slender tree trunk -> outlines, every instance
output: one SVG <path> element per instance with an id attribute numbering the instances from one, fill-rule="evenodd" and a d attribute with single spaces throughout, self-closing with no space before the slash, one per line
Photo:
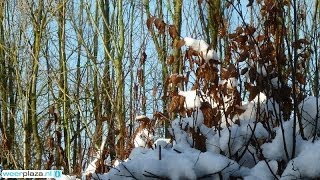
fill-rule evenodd
<path id="1" fill-rule="evenodd" d="M 103 91 L 102 91 L 104 98 L 104 105 L 105 115 L 107 119 L 108 127 L 107 142 L 107 146 L 111 159 L 111 161 L 115 159 L 116 155 L 115 140 L 115 133 L 114 128 L 115 128 L 113 119 L 111 119 L 112 115 L 111 107 L 112 95 L 112 87 L 110 75 L 111 75 L 110 66 L 110 57 L 107 55 L 109 54 L 111 50 L 111 46 L 110 17 L 110 12 L 109 1 L 107 0 L 101 0 L 101 7 L 103 19 L 103 30 L 104 58 L 104 70 Z"/>
<path id="2" fill-rule="evenodd" d="M 33 26 L 34 30 L 34 37 L 32 53 L 32 65 L 31 80 L 29 90 L 28 111 L 28 118 L 27 116 L 28 121 L 26 122 L 30 123 L 29 119 L 30 121 L 31 119 L 32 126 L 32 130 L 33 138 L 35 145 L 36 149 L 35 164 L 34 169 L 41 169 L 42 145 L 38 132 L 38 128 L 37 107 L 37 88 L 38 76 L 39 64 L 40 54 L 41 44 L 43 25 L 43 1 L 39 1 L 39 6 L 37 10 L 37 17 L 34 18 Z M 30 149 L 27 150 L 30 151 Z"/>
<path id="3" fill-rule="evenodd" d="M 2 103 L 0 104 L 1 108 L 0 116 L 1 130 L 2 135 L 3 139 L 1 142 L 2 143 L 7 140 L 6 133 L 8 117 L 7 114 L 8 114 L 7 109 L 7 94 L 6 90 L 7 90 L 6 66 L 5 53 L 4 48 L 0 48 L 0 87 L 1 101 Z M 3 0 L 0 4 L 0 44 L 1 46 L 5 46 L 5 41 L 4 36 L 5 38 L 4 25 L 4 19 L 5 11 L 4 2 Z M 4 156 L 4 154 L 1 155 Z"/>
<path id="4" fill-rule="evenodd" d="M 78 108 L 76 112 L 76 135 L 73 146 L 73 166 L 74 172 L 77 168 L 81 169 L 82 158 L 81 153 L 81 113 L 81 109 Z M 77 56 L 76 75 L 76 93 L 75 102 L 80 108 L 80 99 L 81 77 L 81 52 L 82 44 L 80 38 L 78 40 L 78 51 Z M 79 20 L 79 37 L 83 37 L 83 31 L 81 27 L 83 26 L 83 0 L 80 1 Z"/>
<path id="5" fill-rule="evenodd" d="M 93 58 L 92 60 L 94 65 L 93 72 L 93 93 L 94 97 L 93 102 L 94 114 L 96 125 L 95 129 L 93 142 L 96 146 L 100 147 L 102 142 L 102 138 L 103 124 L 101 116 L 101 108 L 100 95 L 98 81 L 98 69 L 97 65 L 98 45 L 98 30 L 100 29 L 95 28 L 95 30 L 93 38 Z M 95 20 L 95 26 L 99 27 L 99 12 L 100 6 L 99 8 L 99 3 L 96 3 Z"/>
<path id="6" fill-rule="evenodd" d="M 134 92 L 133 94 L 134 80 L 133 71 L 130 71 L 130 80 L 129 101 L 129 118 L 130 116 L 129 132 L 128 137 L 131 138 L 133 132 L 134 124 Z M 135 8 L 134 7 L 134 3 L 132 0 L 131 5 L 130 26 L 131 32 L 130 30 L 129 42 L 130 40 L 129 44 L 133 44 L 133 27 L 134 23 L 133 18 Z M 129 49 L 130 65 L 130 69 L 133 69 L 134 65 L 133 54 L 133 46 L 131 45 Z M 143 18 L 143 13 L 142 16 Z"/>
<path id="7" fill-rule="evenodd" d="M 126 128 L 125 122 L 124 101 L 124 78 L 123 73 L 122 62 L 124 51 L 124 29 L 123 16 L 123 12 L 122 8 L 123 4 L 122 0 L 118 0 L 117 4 L 118 18 L 117 22 L 119 33 L 118 35 L 119 41 L 117 45 L 117 57 L 115 62 L 116 78 L 116 109 L 119 133 L 118 138 L 118 152 L 117 154 L 120 159 L 124 159 L 125 144 Z"/>
<path id="8" fill-rule="evenodd" d="M 60 93 L 60 98 L 62 102 L 62 110 L 61 117 L 63 122 L 64 144 L 65 142 L 64 157 L 65 155 L 64 164 L 64 173 L 69 173 L 71 169 L 70 162 L 70 134 L 69 115 L 70 105 L 68 95 L 68 86 L 67 75 L 68 71 L 67 66 L 65 48 L 65 40 L 66 42 L 65 35 L 66 13 L 66 1 L 64 0 L 60 0 L 59 5 L 60 5 L 58 19 L 59 29 L 58 27 L 59 47 L 59 55 L 60 77 L 60 81 L 59 85 L 61 90 Z"/>

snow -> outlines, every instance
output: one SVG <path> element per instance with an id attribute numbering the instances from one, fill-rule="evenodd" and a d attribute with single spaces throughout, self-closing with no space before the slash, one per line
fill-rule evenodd
<path id="1" fill-rule="evenodd" d="M 98 160 L 98 158 L 95 159 L 91 162 L 89 164 L 84 173 L 85 175 L 89 175 L 91 173 L 95 173 L 96 167 L 96 163 Z"/>
<path id="2" fill-rule="evenodd" d="M 264 161 L 259 161 L 250 171 L 249 176 L 244 177 L 244 180 L 271 180 L 275 179 L 274 175 L 272 174 L 276 174 L 278 167 L 277 161 L 271 161 L 267 162 L 267 163 Z M 270 171 L 271 168 L 272 172 Z M 268 165 L 266 164 L 268 163 Z M 269 167 L 267 166 L 269 165 Z M 270 167 L 270 169 L 268 168 Z"/>
<path id="3" fill-rule="evenodd" d="M 271 83 L 273 88 L 277 89 L 281 88 L 281 83 L 279 81 L 278 77 L 273 78 L 271 79 Z"/>
<path id="4" fill-rule="evenodd" d="M 194 168 L 197 174 L 197 177 L 202 177 L 206 175 L 213 175 L 208 177 L 211 179 L 219 179 L 219 175 L 218 172 L 222 172 L 222 175 L 223 179 L 229 179 L 230 175 L 237 173 L 237 171 L 240 171 L 240 166 L 235 161 L 231 160 L 226 157 L 219 154 L 208 152 L 204 152 L 206 153 L 199 153 L 198 158 L 197 160 Z"/>
<path id="5" fill-rule="evenodd" d="M 152 133 L 147 129 L 142 129 L 141 131 L 137 133 L 134 139 L 134 143 L 135 147 L 147 147 L 148 144 L 147 143 L 151 140 L 153 140 L 153 136 L 154 137 Z"/>
<path id="6" fill-rule="evenodd" d="M 303 146 L 305 147 L 298 156 L 290 161 L 287 166 L 282 175 L 281 179 L 285 180 L 294 179 L 305 179 L 310 178 L 315 179 L 320 178 L 320 155 L 319 151 L 320 147 L 320 141 L 316 141 L 315 143 L 310 143 Z"/>
<path id="7" fill-rule="evenodd" d="M 121 179 L 125 176 L 130 177 L 134 176 L 137 179 L 145 179 L 149 176 L 165 177 L 172 179 L 196 179 L 195 173 L 193 169 L 193 164 L 190 159 L 185 156 L 181 155 L 176 152 L 172 150 L 168 150 L 164 149 L 162 151 L 162 156 L 160 161 L 159 158 L 159 151 L 148 149 L 141 148 L 137 148 L 131 153 L 129 161 L 121 163 L 115 168 L 110 171 L 107 175 L 104 175 L 103 179 L 108 178 L 117 179 Z"/>
<path id="8" fill-rule="evenodd" d="M 136 120 L 149 119 L 147 116 L 143 115 L 138 115 L 140 116 L 136 116 Z"/>
<path id="9" fill-rule="evenodd" d="M 134 148 L 127 159 L 123 161 L 116 160 L 108 174 L 95 174 L 97 158 L 90 163 L 83 174 L 93 174 L 93 179 L 171 179 L 175 180 L 182 179 L 228 179 L 232 176 L 247 180 L 297 179 L 320 178 L 320 142 L 318 138 L 313 139 L 314 134 L 320 134 L 320 106 L 316 106 L 317 98 L 312 96 L 308 97 L 298 106 L 301 114 L 304 134 L 308 140 L 304 140 L 301 136 L 297 125 L 297 132 L 293 131 L 294 124 L 292 118 L 286 121 L 283 120 L 279 104 L 272 98 L 261 92 L 257 94 L 255 98 L 249 102 L 243 102 L 237 107 L 245 111 L 241 114 L 230 117 L 222 115 L 219 127 L 208 127 L 204 124 L 204 114 L 200 109 L 201 103 L 207 102 L 223 114 L 220 102 L 215 102 L 213 94 L 205 93 L 200 90 L 192 90 L 188 91 L 181 91 L 177 93 L 185 98 L 184 107 L 193 112 L 186 117 L 177 117 L 170 120 L 171 124 L 168 130 L 173 139 L 158 138 L 150 148 L 149 143 L 154 140 L 154 136 L 148 128 L 141 129 L 134 138 Z M 217 53 L 204 40 L 200 40 L 189 37 L 184 38 L 185 45 L 197 52 L 200 57 L 207 63 L 211 60 L 218 60 Z M 262 64 L 249 61 L 249 66 L 262 76 L 268 77 L 267 67 L 271 65 L 270 62 Z M 190 132 L 190 127 L 205 137 L 205 149 L 197 150 L 195 144 L 195 139 Z M 218 85 L 224 85 L 229 89 L 234 89 L 238 87 L 237 77 L 231 77 L 219 80 Z M 233 94 L 217 94 L 226 110 L 231 106 L 234 100 Z M 278 89 L 282 87 L 277 76 L 269 80 L 273 88 Z M 171 74 L 172 83 L 178 83 L 185 76 L 181 74 Z M 136 116 L 136 121 L 150 120 L 146 115 Z M 294 139 L 296 143 L 294 155 L 293 152 L 293 143 Z M 249 80 L 249 70 L 244 76 Z"/>
<path id="10" fill-rule="evenodd" d="M 305 98 L 303 102 L 300 103 L 299 108 L 301 112 L 303 128 L 305 137 L 309 139 L 312 138 L 315 132 L 318 133 L 320 132 L 320 100 L 313 96 L 309 96 Z M 318 99 L 318 109 L 316 105 Z M 317 129 L 316 127 L 316 121 L 317 122 Z M 318 112 L 318 116 L 317 118 L 317 114 Z"/>
<path id="11" fill-rule="evenodd" d="M 236 124 L 235 124 L 229 128 L 224 128 L 221 133 L 220 142 L 220 146 L 221 150 L 227 154 L 231 154 L 232 155 L 239 151 L 241 151 L 244 146 L 245 146 L 250 139 L 254 129 L 254 123 L 250 123 L 246 124 L 245 123 L 240 126 Z M 268 137 L 268 133 L 262 125 L 261 123 L 257 123 L 254 133 L 255 137 L 259 139 L 260 138 L 266 138 Z"/>
<path id="12" fill-rule="evenodd" d="M 55 178 L 58 180 L 77 180 L 80 179 L 75 176 L 67 175 L 61 174 L 63 175 L 59 178 Z"/>
<path id="13" fill-rule="evenodd" d="M 188 109 L 199 107 L 200 107 L 200 103 L 201 104 L 199 96 L 197 95 L 197 91 L 195 90 L 191 90 L 193 91 L 180 91 L 178 94 L 185 97 L 185 102 L 184 107 Z"/>
<path id="14" fill-rule="evenodd" d="M 209 43 L 208 45 L 204 40 L 198 40 L 190 37 L 186 37 L 184 38 L 185 44 L 186 46 L 190 47 L 194 50 L 198 52 L 205 51 L 207 51 L 209 47 Z"/>
<path id="15" fill-rule="evenodd" d="M 212 59 L 214 60 L 218 60 L 218 58 L 217 54 L 214 50 L 210 49 L 209 43 L 208 45 L 204 40 L 199 40 L 189 37 L 184 37 L 185 45 L 191 48 L 195 51 L 197 51 L 203 58 L 206 62 L 210 62 L 208 61 Z"/>
<path id="16" fill-rule="evenodd" d="M 281 127 L 274 128 L 276 129 L 276 136 L 271 143 L 266 143 L 262 145 L 263 154 L 267 159 L 276 160 L 283 160 L 288 161 L 288 160 L 284 146 L 286 146 L 287 151 L 289 158 L 291 157 L 293 146 L 293 121 L 292 119 L 289 121 L 283 122 L 283 133 Z M 298 154 L 302 150 L 304 146 L 307 142 L 303 140 L 301 136 L 297 134 L 296 135 L 296 152 L 294 153 Z M 285 138 L 285 144 L 284 142 L 283 138 L 284 140 Z"/>
<path id="17" fill-rule="evenodd" d="M 270 103 L 275 103 L 272 98 L 268 98 L 262 93 L 240 108 L 247 110 L 237 118 L 241 119 L 239 124 L 232 124 L 228 127 L 223 127 L 220 132 L 203 124 L 203 113 L 199 108 L 195 108 L 191 117 L 183 117 L 174 119 L 171 123 L 171 127 L 169 131 L 174 138 L 172 144 L 170 139 L 158 139 L 151 149 L 145 147 L 144 141 L 133 149 L 128 159 L 115 163 L 112 169 L 106 174 L 99 175 L 94 173 L 92 178 L 109 179 L 147 179 L 159 179 L 163 178 L 174 179 L 221 179 L 219 178 L 228 179 L 232 176 L 237 177 L 241 177 L 246 180 L 265 180 L 278 178 L 285 179 L 295 179 L 320 178 L 320 140 L 314 142 L 303 140 L 297 130 L 296 137 L 296 152 L 293 160 L 291 157 L 293 146 L 293 119 L 282 122 L 283 128 L 283 132 L 280 126 L 273 128 L 276 133 L 274 139 L 261 145 L 261 152 L 266 161 L 259 158 L 256 145 L 248 144 L 253 139 L 268 139 L 272 137 L 261 122 L 256 121 L 257 104 L 259 104 L 262 112 L 270 112 L 277 113 L 277 103 L 269 109 Z M 189 127 L 194 128 L 198 128 L 205 137 L 206 153 L 193 148 L 193 140 L 186 130 Z M 314 110 L 309 107 L 314 102 L 314 98 L 307 98 L 304 102 L 303 110 L 311 116 L 314 115 Z M 288 162 L 282 175 L 278 171 L 278 162 Z M 232 157 L 236 154 L 244 154 L 237 163 Z M 195 92 L 181 92 L 188 98 L 190 94 L 195 98 Z M 87 172 L 94 172 L 94 165 L 87 168 Z M 147 137 L 148 133 L 145 128 L 139 136 L 143 134 Z M 285 145 L 289 156 L 289 160 L 284 149 Z M 283 139 L 287 142 L 284 144 Z"/>
<path id="18" fill-rule="evenodd" d="M 157 148 L 161 146 L 161 148 L 172 148 L 171 139 L 161 138 L 157 139 L 154 143 L 154 146 L 152 147 Z"/>
<path id="19" fill-rule="evenodd" d="M 240 120 L 246 120 L 251 122 L 255 122 L 256 121 L 258 117 L 263 117 L 265 116 L 270 124 L 268 124 L 272 127 L 273 126 L 272 122 L 278 119 L 280 119 L 279 115 L 281 115 L 279 105 L 276 101 L 272 98 L 267 99 L 266 95 L 265 94 L 260 92 L 252 101 L 248 102 L 244 102 L 241 104 L 243 104 L 240 108 L 246 111 L 240 115 L 235 117 L 236 118 Z M 258 112 L 258 106 L 260 110 Z"/>
<path id="20" fill-rule="evenodd" d="M 147 179 L 147 176 L 152 176 L 160 178 L 179 179 L 197 179 L 197 177 L 207 177 L 210 179 L 214 179 L 219 178 L 219 172 L 221 172 L 223 178 L 228 179 L 232 175 L 238 175 L 242 173 L 243 169 L 234 161 L 222 155 L 209 152 L 201 153 L 200 151 L 190 148 L 185 147 L 183 153 L 179 153 L 171 149 L 163 149 L 161 152 L 161 161 L 159 158 L 159 151 L 155 150 L 142 148 L 135 148 L 130 155 L 130 160 L 127 161 L 120 164 L 114 168 L 107 174 L 99 177 L 102 179 L 110 178 L 115 179 L 120 179 L 123 177 L 133 177 L 137 179 Z"/>

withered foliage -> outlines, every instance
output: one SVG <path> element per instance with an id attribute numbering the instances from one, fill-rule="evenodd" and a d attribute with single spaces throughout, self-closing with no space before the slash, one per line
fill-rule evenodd
<path id="1" fill-rule="evenodd" d="M 66 171 L 68 168 L 68 161 L 66 153 L 62 146 L 62 137 L 63 139 L 62 133 L 58 126 L 60 126 L 59 122 L 60 122 L 58 111 L 56 110 L 54 105 L 51 105 L 48 109 L 49 118 L 46 123 L 45 128 L 48 134 L 46 138 L 46 146 L 45 150 L 47 157 L 45 167 L 48 171 L 49 170 L 53 167 L 52 166 L 60 167 L 62 166 Z"/>
<path id="2" fill-rule="evenodd" d="M 242 26 L 238 27 L 232 32 L 228 32 L 229 27 L 228 20 L 223 19 L 218 31 L 221 39 L 226 39 L 223 59 L 211 61 L 207 62 L 203 60 L 203 54 L 199 53 L 191 48 L 187 48 L 183 53 L 184 57 L 183 62 L 189 66 L 182 74 L 173 74 L 168 76 L 164 86 L 172 86 L 176 87 L 173 92 L 169 92 L 162 97 L 166 99 L 170 102 L 167 110 L 170 114 L 184 117 L 190 116 L 195 109 L 186 109 L 184 105 L 185 103 L 185 97 L 178 95 L 180 84 L 186 85 L 191 84 L 193 90 L 197 90 L 201 99 L 201 104 L 200 108 L 204 116 L 204 124 L 217 130 L 221 129 L 221 119 L 226 119 L 226 124 L 233 123 L 241 124 L 236 118 L 246 110 L 242 105 L 242 101 L 247 100 L 251 101 L 260 93 L 264 93 L 268 99 L 272 99 L 279 104 L 284 120 L 289 119 L 293 109 L 292 93 L 297 93 L 297 103 L 301 102 L 304 96 L 300 89 L 307 84 L 307 79 L 305 74 L 306 68 L 305 64 L 309 59 L 312 52 L 309 40 L 305 38 L 301 38 L 288 45 L 286 39 L 288 35 L 287 25 L 285 21 L 284 13 L 285 7 L 290 5 L 290 1 L 257 0 L 248 2 L 247 7 L 253 6 L 254 3 L 258 4 L 261 9 L 261 23 L 255 27 L 255 24 L 250 25 L 243 22 Z M 174 25 L 167 25 L 161 18 L 150 17 L 147 21 L 147 26 L 149 30 L 154 25 L 159 34 L 163 34 L 167 28 L 170 36 L 173 40 L 173 47 L 181 48 L 185 43 L 183 39 L 175 40 L 179 35 Z M 197 149 L 204 150 L 204 138 L 197 129 L 189 129 L 189 134 L 197 141 L 195 146 Z M 259 119 L 266 127 L 270 120 L 275 126 L 281 119 L 270 119 L 269 112 L 264 112 Z M 170 66 L 176 61 L 172 55 L 167 57 L 167 65 Z M 226 8 L 236 8 L 233 1 L 227 1 Z M 293 92 L 292 84 L 287 82 L 295 78 L 296 92 Z M 293 55 L 288 53 L 288 47 L 290 51 L 297 50 L 297 58 L 293 59 Z M 154 118 L 161 118 L 164 113 L 158 112 L 154 114 Z M 293 60 L 295 60 L 296 65 L 294 71 L 291 65 Z M 303 20 L 303 14 L 299 17 Z M 190 80 L 191 74 L 194 78 Z M 197 1 L 201 4 L 204 1 Z M 231 83 L 238 83 L 234 85 Z"/>

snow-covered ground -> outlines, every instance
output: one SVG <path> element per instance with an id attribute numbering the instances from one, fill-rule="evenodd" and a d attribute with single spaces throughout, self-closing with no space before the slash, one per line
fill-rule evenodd
<path id="1" fill-rule="evenodd" d="M 105 174 L 93 174 L 93 178 L 98 179 L 162 179 L 229 179 L 231 176 L 250 180 L 257 179 L 305 179 L 320 178 L 320 141 L 316 140 L 312 144 L 311 140 L 303 140 L 299 134 L 299 129 L 297 129 L 296 136 L 296 143 L 295 158 L 291 158 L 293 147 L 293 119 L 282 123 L 283 128 L 274 127 L 275 137 L 271 138 L 268 132 L 260 122 L 254 122 L 252 118 L 247 113 L 256 111 L 254 104 L 259 100 L 263 109 L 268 102 L 262 94 L 259 94 L 260 98 L 257 98 L 247 104 L 245 112 L 239 116 L 241 119 L 240 124 L 234 124 L 229 127 L 224 127 L 220 133 L 212 128 L 206 127 L 203 123 L 203 115 L 200 109 L 197 109 L 191 117 L 182 118 L 178 118 L 172 121 L 170 131 L 174 138 L 172 145 L 169 140 L 163 139 L 159 140 L 153 148 L 146 148 L 137 146 L 131 153 L 128 159 L 120 163 Z M 198 128 L 201 134 L 205 135 L 206 141 L 206 151 L 202 152 L 193 147 L 193 140 L 187 130 L 189 128 Z M 308 103 L 314 103 L 314 97 L 308 97 L 300 107 L 304 117 L 307 113 L 309 118 L 315 118 L 314 107 Z M 198 107 L 189 103 L 194 102 L 198 104 L 196 95 L 192 92 L 179 93 L 186 97 L 186 107 L 191 107 L 195 108 Z M 262 139 L 270 139 L 261 145 L 261 152 L 257 151 L 257 146 L 253 146 L 250 142 L 253 138 L 257 140 Z M 313 133 L 315 128 L 308 128 L 305 133 Z M 286 162 L 286 166 L 279 168 L 279 162 Z M 239 157 L 243 153 L 242 159 L 236 159 L 236 153 Z M 285 139 L 285 145 L 283 139 Z"/>

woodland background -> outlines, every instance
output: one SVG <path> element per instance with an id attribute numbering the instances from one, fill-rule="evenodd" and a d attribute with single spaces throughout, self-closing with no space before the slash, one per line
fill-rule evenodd
<path id="1" fill-rule="evenodd" d="M 170 126 L 169 121 L 174 117 L 185 116 L 187 112 L 182 107 L 177 94 L 179 90 L 195 89 L 213 96 L 219 102 L 218 94 L 236 93 L 237 100 L 227 110 L 221 101 L 220 107 L 210 109 L 206 124 L 219 130 L 221 116 L 232 117 L 242 111 L 236 108 L 244 101 L 252 100 L 258 93 L 263 92 L 281 103 L 280 107 L 284 120 L 294 117 L 294 123 L 301 124 L 298 107 L 299 103 L 309 94 L 319 98 L 320 0 L 251 0 L 247 1 L 225 0 L 206 1 L 160 0 L 149 1 L 121 0 L 74 1 L 68 0 L 2 0 L 0 6 L 0 162 L 5 169 L 39 169 L 64 168 L 64 173 L 80 175 L 82 171 L 100 149 L 102 142 L 106 139 L 102 152 L 102 160 L 108 156 L 113 160 L 127 158 L 132 148 L 132 139 L 137 128 L 136 115 L 146 115 L 159 123 L 153 124 L 157 137 L 170 137 L 165 127 Z M 204 40 L 217 52 L 219 59 L 213 63 L 218 65 L 202 67 L 201 56 L 183 46 L 183 37 L 191 37 Z M 217 81 L 235 77 L 238 85 L 231 90 L 218 85 Z M 268 76 L 262 75 L 248 68 L 251 62 L 265 70 Z M 276 77 L 282 88 L 274 88 L 270 80 Z M 277 126 L 282 120 L 277 119 L 273 124 Z M 242 76 L 249 72 L 248 81 Z M 200 143 L 195 148 L 204 150 Z M 218 109 L 224 111 L 223 115 L 217 113 Z M 292 155 L 288 154 L 289 160 L 295 154 L 293 149 Z M 313 139 L 319 135 L 314 132 Z"/>

